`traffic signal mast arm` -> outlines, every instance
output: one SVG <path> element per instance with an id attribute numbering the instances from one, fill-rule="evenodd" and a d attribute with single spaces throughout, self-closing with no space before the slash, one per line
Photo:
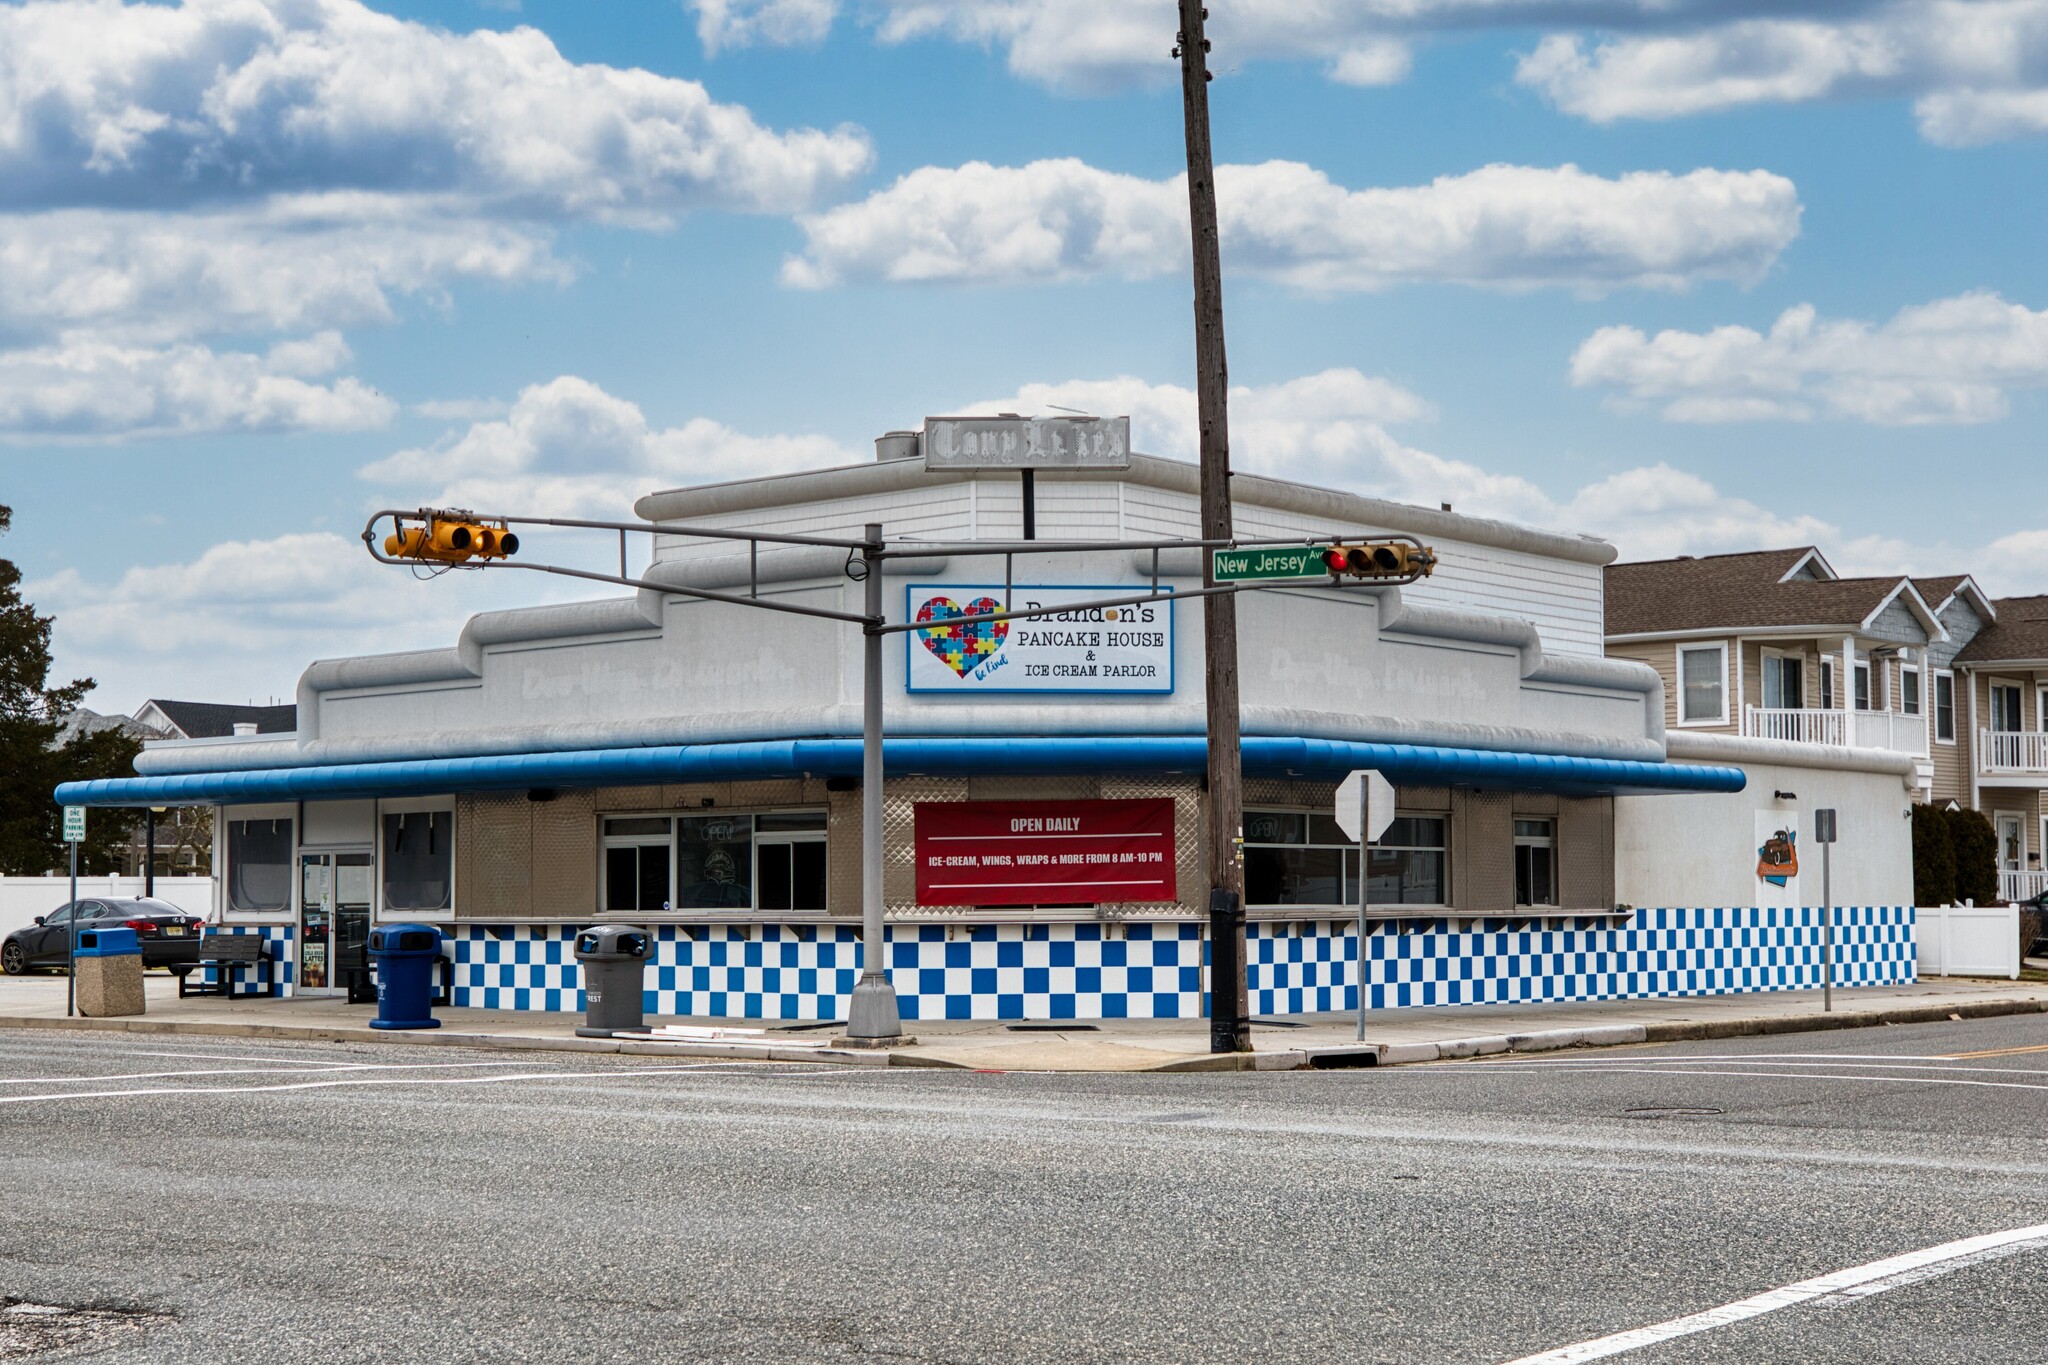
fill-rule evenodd
<path id="1" fill-rule="evenodd" d="M 960 555 L 975 556 L 1134 550 L 1153 554 L 1153 590 L 1035 609 L 1005 610 L 946 618 L 949 625 L 1015 620 L 1151 602 L 1231 595 L 1254 587 L 1301 586 L 1301 579 L 1329 573 L 1332 587 L 1349 577 L 1396 585 L 1429 575 L 1437 562 L 1433 550 L 1411 537 L 1383 537 L 1370 540 L 1298 539 L 1029 542 L 899 543 L 893 547 L 853 539 L 742 531 L 689 525 L 480 515 L 466 509 L 386 509 L 374 514 L 361 535 L 372 558 L 392 565 L 470 568 L 513 568 L 861 625 L 874 634 L 893 634 L 928 628 L 928 623 L 891 623 L 862 615 L 765 599 L 758 595 L 758 555 L 761 544 L 821 547 L 847 550 L 849 571 L 863 556 L 875 559 Z M 521 545 L 513 524 L 695 537 L 747 542 L 755 579 L 746 594 L 715 591 L 637 577 L 513 560 Z M 1230 553 L 1255 549 L 1292 549 L 1300 560 L 1320 565 L 1311 573 L 1294 573 L 1272 581 L 1232 581 L 1198 589 L 1160 591 L 1158 557 L 1161 551 L 1189 550 Z M 393 528 L 379 547 L 378 524 L 388 517 Z"/>

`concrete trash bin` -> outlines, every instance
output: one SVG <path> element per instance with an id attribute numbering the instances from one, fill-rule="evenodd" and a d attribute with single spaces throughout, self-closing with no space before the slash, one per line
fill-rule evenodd
<path id="1" fill-rule="evenodd" d="M 377 927 L 369 935 L 368 954 L 373 964 L 377 990 L 377 1013 L 368 1026 L 381 1030 L 418 1030 L 438 1028 L 441 1022 L 430 1015 L 435 993 L 433 975 L 439 957 L 442 937 L 438 928 L 423 924 L 398 924 Z"/>
<path id="2" fill-rule="evenodd" d="M 145 1014 L 144 979 L 137 931 L 128 928 L 78 929 L 75 944 L 76 1002 L 80 1014 L 93 1018 Z"/>
<path id="3" fill-rule="evenodd" d="M 590 927 L 578 933 L 573 954 L 581 966 L 586 1006 L 586 1025 L 575 1029 L 579 1037 L 608 1037 L 619 1031 L 635 1031 L 643 1028 L 644 965 L 652 951 L 653 935 L 645 929 L 610 924 Z"/>

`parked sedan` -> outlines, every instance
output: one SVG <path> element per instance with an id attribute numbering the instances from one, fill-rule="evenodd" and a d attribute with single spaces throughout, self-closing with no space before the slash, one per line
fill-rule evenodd
<path id="1" fill-rule="evenodd" d="M 164 901 L 142 898 L 93 898 L 66 905 L 0 940 L 0 971 L 18 975 L 41 967 L 65 965 L 75 918 L 77 930 L 131 927 L 137 934 L 145 968 L 196 962 L 203 921 Z"/>

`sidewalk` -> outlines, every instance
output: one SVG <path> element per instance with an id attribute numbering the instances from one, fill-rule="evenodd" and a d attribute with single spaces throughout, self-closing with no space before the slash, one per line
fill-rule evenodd
<path id="1" fill-rule="evenodd" d="M 62 976 L 0 977 L 0 1026 L 548 1050 L 1026 1071 L 1280 1070 L 1401 1064 L 1495 1053 L 1794 1032 L 2048 1011 L 2048 982 L 1934 978 L 1911 986 L 1839 990 L 1833 1014 L 1823 1013 L 1818 991 L 1576 1004 L 1425 1007 L 1369 1012 L 1364 1042 L 1358 1041 L 1354 1016 L 1296 1015 L 1254 1024 L 1252 1055 L 1210 1055 L 1206 1020 L 1116 1020 L 1023 1027 L 983 1021 L 909 1021 L 905 1027 L 916 1043 L 879 1052 L 834 1047 L 835 1028 L 729 1020 L 649 1020 L 651 1028 L 678 1022 L 702 1035 L 685 1040 L 577 1038 L 581 1015 L 463 1008 L 437 1010 L 440 1030 L 384 1033 L 367 1028 L 375 1007 L 331 999 L 178 999 L 173 979 L 156 974 L 146 978 L 147 1014 L 136 1018 L 66 1019 Z"/>

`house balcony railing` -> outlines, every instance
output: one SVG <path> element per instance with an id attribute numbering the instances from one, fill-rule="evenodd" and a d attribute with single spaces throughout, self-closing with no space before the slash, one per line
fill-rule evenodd
<path id="1" fill-rule="evenodd" d="M 1793 742 L 1883 749 L 1923 757 L 1928 754 L 1926 717 L 1874 711 L 1845 711 L 1813 708 L 1772 708 L 1752 706 L 1745 708 L 1742 733 L 1748 737 L 1784 740 Z"/>
<path id="2" fill-rule="evenodd" d="M 2040 869 L 2022 870 L 2000 870 L 2000 897 L 2009 903 L 2027 900 L 2048 890 L 2048 872 Z"/>
<path id="3" fill-rule="evenodd" d="M 1981 730 L 1979 734 L 1979 771 L 1986 774 L 2005 773 L 2048 775 L 2048 732 L 2029 732 Z"/>

